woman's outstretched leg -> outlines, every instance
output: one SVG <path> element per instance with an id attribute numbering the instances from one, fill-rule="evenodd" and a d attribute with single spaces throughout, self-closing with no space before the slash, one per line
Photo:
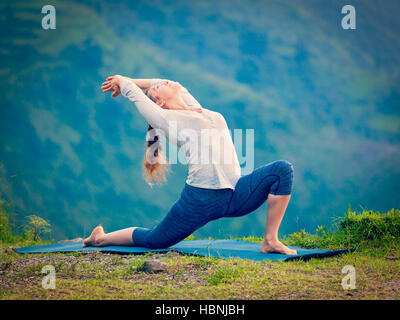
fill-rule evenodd
<path id="1" fill-rule="evenodd" d="M 296 250 L 293 250 L 287 247 L 278 240 L 278 231 L 283 217 L 290 199 L 291 195 L 278 195 L 268 194 L 268 212 L 266 226 L 266 231 L 264 236 L 264 240 L 261 247 L 260 251 L 264 253 L 273 252 L 277 252 L 290 255 L 295 255 L 297 254 Z"/>
<path id="2" fill-rule="evenodd" d="M 109 233 L 105 233 L 102 226 L 97 226 L 92 232 L 90 236 L 84 240 L 83 245 L 84 247 L 91 246 L 104 246 L 113 245 L 130 246 L 134 245 L 132 237 L 133 230 L 137 227 L 133 227 L 124 229 Z"/>

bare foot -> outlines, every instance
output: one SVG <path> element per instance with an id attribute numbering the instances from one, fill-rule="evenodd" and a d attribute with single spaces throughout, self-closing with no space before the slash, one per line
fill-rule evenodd
<path id="1" fill-rule="evenodd" d="M 265 253 L 279 253 L 289 255 L 297 255 L 297 251 L 289 248 L 279 241 L 278 240 L 274 241 L 270 241 L 268 242 L 264 240 L 261 247 L 260 252 Z"/>
<path id="2" fill-rule="evenodd" d="M 90 236 L 83 241 L 83 247 L 92 246 L 101 246 L 101 239 L 104 234 L 105 234 L 102 226 L 98 226 L 96 227 L 95 227 Z"/>

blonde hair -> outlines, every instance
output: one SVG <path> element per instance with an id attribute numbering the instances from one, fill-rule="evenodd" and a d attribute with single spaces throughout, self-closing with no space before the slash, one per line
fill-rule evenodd
<path id="1" fill-rule="evenodd" d="M 152 187 L 154 180 L 157 184 L 161 184 L 164 181 L 166 181 L 166 173 L 170 171 L 169 166 L 161 151 L 162 151 L 162 147 L 160 139 L 160 134 L 149 123 L 147 130 L 144 159 L 143 162 L 144 173 L 144 177 L 147 183 Z M 149 94 L 147 89 L 146 94 L 154 103 L 158 100 L 158 97 L 154 97 Z"/>

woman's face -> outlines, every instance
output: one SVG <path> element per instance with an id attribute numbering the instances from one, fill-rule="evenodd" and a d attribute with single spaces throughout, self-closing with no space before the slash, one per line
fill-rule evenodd
<path id="1" fill-rule="evenodd" d="M 163 82 L 154 86 L 149 89 L 149 94 L 157 99 L 157 104 L 158 102 L 161 106 L 165 105 L 168 105 L 168 102 L 174 99 L 179 93 L 180 95 L 181 85 L 177 82 L 167 80 Z"/>

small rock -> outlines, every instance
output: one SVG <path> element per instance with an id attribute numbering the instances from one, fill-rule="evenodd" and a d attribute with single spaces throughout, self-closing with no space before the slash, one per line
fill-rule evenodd
<path id="1" fill-rule="evenodd" d="M 165 271 L 167 268 L 167 263 L 161 261 L 156 259 L 148 261 L 146 261 L 141 269 L 142 269 L 142 271 L 150 273 L 157 273 Z"/>
<path id="2" fill-rule="evenodd" d="M 399 258 L 395 256 L 387 256 L 386 259 L 391 261 L 395 261 L 400 259 Z"/>

